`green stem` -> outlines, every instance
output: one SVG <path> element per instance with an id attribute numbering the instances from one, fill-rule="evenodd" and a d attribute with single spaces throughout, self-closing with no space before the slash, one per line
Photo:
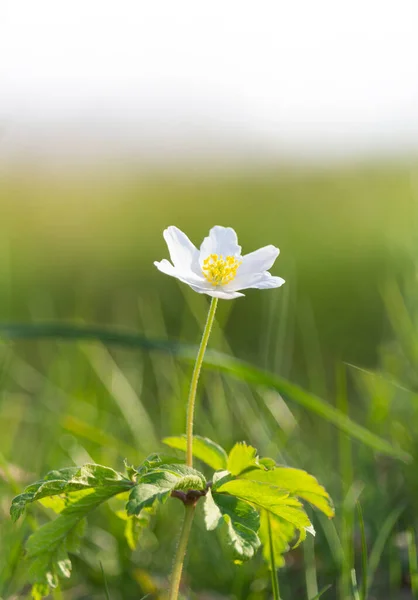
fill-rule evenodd
<path id="1" fill-rule="evenodd" d="M 193 466 L 193 429 L 195 405 L 197 387 L 204 356 L 211 331 L 218 302 L 218 298 L 212 298 L 198 353 L 196 359 L 191 381 L 188 399 L 187 412 L 186 435 L 187 439 L 186 464 L 191 467 Z M 195 511 L 195 504 L 185 504 L 185 515 L 172 571 L 169 595 L 169 600 L 177 600 L 178 597 L 184 560 Z"/>
<path id="2" fill-rule="evenodd" d="M 193 428 L 195 404 L 196 394 L 199 377 L 204 356 L 208 341 L 211 331 L 217 306 L 218 300 L 217 298 L 212 298 L 210 307 L 196 360 L 191 381 L 188 399 L 187 418 L 186 433 L 187 439 L 186 464 L 191 467 L 193 464 Z"/>
<path id="3" fill-rule="evenodd" d="M 184 560 L 187 548 L 188 541 L 195 510 L 195 505 L 185 505 L 185 515 L 175 558 L 171 578 L 171 582 L 169 594 L 169 600 L 177 600 L 179 591 Z"/>
<path id="4" fill-rule="evenodd" d="M 273 596 L 274 600 L 280 600 L 279 584 L 274 552 L 273 539 L 270 514 L 267 512 L 268 527 L 269 547 L 270 569 L 271 573 L 271 577 Z"/>

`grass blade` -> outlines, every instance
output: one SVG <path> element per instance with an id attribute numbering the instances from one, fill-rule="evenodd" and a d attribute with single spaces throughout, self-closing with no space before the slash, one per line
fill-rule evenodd
<path id="1" fill-rule="evenodd" d="M 362 575 L 361 596 L 361 600 L 367 600 L 368 591 L 367 586 L 368 557 L 366 536 L 365 535 L 365 528 L 364 523 L 363 514 L 360 502 L 358 500 L 357 505 L 357 509 L 359 524 L 361 538 L 362 552 Z"/>
<path id="2" fill-rule="evenodd" d="M 411 587 L 413 598 L 418 598 L 418 568 L 417 551 L 415 537 L 415 533 L 412 527 L 408 532 L 408 558 Z"/>
<path id="3" fill-rule="evenodd" d="M 106 579 L 105 573 L 102 562 L 100 560 L 100 566 L 102 574 L 103 579 L 104 587 L 105 592 L 106 600 L 110 600 L 110 596 L 107 581 L 107 577 Z"/>
<path id="4" fill-rule="evenodd" d="M 357 581 L 356 572 L 354 568 L 352 568 L 351 571 L 351 578 L 353 594 L 353 600 L 360 600 L 360 594 L 359 594 Z"/>
<path id="5" fill-rule="evenodd" d="M 312 598 L 309 600 L 318 600 L 325 592 L 329 590 L 332 586 L 333 585 L 329 584 L 328 585 L 321 589 L 317 595 L 316 595 Z"/>
<path id="6" fill-rule="evenodd" d="M 204 366 L 224 372 L 244 381 L 275 389 L 301 406 L 334 425 L 342 431 L 366 445 L 379 452 L 407 462 L 412 460 L 411 456 L 400 449 L 393 447 L 390 443 L 353 421 L 346 415 L 322 399 L 306 391 L 297 385 L 277 375 L 225 354 L 208 351 L 205 357 Z M 138 348 L 149 351 L 153 350 L 173 353 L 179 358 L 187 360 L 194 360 L 197 350 L 195 346 L 165 340 L 151 339 L 134 333 L 92 326 L 81 326 L 68 324 L 50 323 L 27 324 L 6 324 L 0 325 L 0 337 L 12 339 L 36 339 L 40 338 L 99 341 L 105 344 L 117 344 L 132 348 Z"/>
<path id="7" fill-rule="evenodd" d="M 338 454 L 339 470 L 341 479 L 343 503 L 341 513 L 341 542 L 343 551 L 344 559 L 341 565 L 341 571 L 339 585 L 341 598 L 348 598 L 350 595 L 350 582 L 352 585 L 352 570 L 354 563 L 353 531 L 354 525 L 354 504 L 352 501 L 354 491 L 353 486 L 353 470 L 351 446 L 351 439 L 340 430 L 338 437 L 338 444 L 339 450 Z M 341 413 L 348 417 L 348 403 L 345 365 L 338 365 L 336 372 L 336 404 Z"/>
<path id="8" fill-rule="evenodd" d="M 279 584 L 277 566 L 276 568 L 275 560 L 271 522 L 270 514 L 267 512 L 268 529 L 269 541 L 269 551 L 270 565 L 272 588 L 273 596 L 274 600 L 280 600 Z"/>
<path id="9" fill-rule="evenodd" d="M 367 590 L 369 591 L 373 582 L 378 565 L 387 541 L 392 531 L 400 516 L 405 509 L 405 505 L 403 504 L 396 507 L 387 517 L 379 531 L 379 534 L 372 548 L 369 559 L 367 585 Z"/>

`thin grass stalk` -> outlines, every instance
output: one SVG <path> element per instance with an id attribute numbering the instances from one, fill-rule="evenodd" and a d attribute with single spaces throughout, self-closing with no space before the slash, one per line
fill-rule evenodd
<path id="1" fill-rule="evenodd" d="M 378 535 L 371 550 L 368 563 L 368 571 L 367 586 L 369 592 L 373 583 L 374 577 L 380 562 L 380 560 L 387 542 L 399 518 L 405 509 L 405 505 L 403 504 L 396 507 L 386 518 L 382 525 L 380 526 Z"/>
<path id="2" fill-rule="evenodd" d="M 107 580 L 103 566 L 102 562 L 100 560 L 100 566 L 103 579 L 105 594 L 106 600 L 111 600 L 110 597 Z"/>
<path id="3" fill-rule="evenodd" d="M 325 592 L 329 590 L 332 586 L 331 584 L 328 584 L 320 590 L 316 596 L 310 599 L 311 600 L 319 600 Z"/>
<path id="4" fill-rule="evenodd" d="M 341 540 L 343 551 L 343 561 L 341 567 L 340 592 L 340 600 L 348 600 L 351 596 L 351 584 L 352 575 L 351 571 L 354 561 L 353 545 L 352 541 L 353 527 L 353 513 L 351 507 L 347 505 L 348 497 L 352 485 L 353 477 L 353 472 L 351 450 L 351 441 L 345 433 L 339 432 L 339 467 L 342 483 L 342 495 L 344 500 L 343 504 L 341 528 Z M 348 416 L 348 405 L 347 390 L 346 371 L 344 365 L 340 365 L 337 369 L 336 378 L 336 385 L 337 391 L 336 395 L 337 407 L 345 416 Z"/>
<path id="5" fill-rule="evenodd" d="M 356 573 L 355 569 L 353 567 L 351 570 L 351 577 L 353 596 L 353 600 L 360 600 L 360 594 L 358 588 Z"/>
<path id="6" fill-rule="evenodd" d="M 305 574 L 305 579 L 307 594 L 307 598 L 312 598 L 317 596 L 319 592 L 317 580 L 317 576 L 316 567 L 315 557 L 314 538 L 310 536 L 305 541 L 303 548 L 304 552 Z"/>
<path id="7" fill-rule="evenodd" d="M 417 552 L 414 529 L 410 528 L 408 532 L 408 557 L 410 578 L 411 584 L 411 589 L 414 600 L 418 598 L 418 565 Z"/>
<path id="8" fill-rule="evenodd" d="M 368 576 L 368 558 L 367 543 L 365 533 L 365 529 L 362 509 L 360 503 L 361 502 L 357 502 L 357 509 L 359 525 L 361 538 L 362 552 L 362 572 L 361 595 L 361 600 L 367 600 L 368 590 L 367 582 Z"/>
<path id="9" fill-rule="evenodd" d="M 408 463 L 412 462 L 412 456 L 406 452 L 394 447 L 388 442 L 355 422 L 319 397 L 309 393 L 286 379 L 275 374 L 258 368 L 246 362 L 222 353 L 218 352 L 208 354 L 204 363 L 207 368 L 214 369 L 221 373 L 226 373 L 241 381 L 274 389 L 309 411 L 335 426 L 341 431 L 379 452 Z M 38 323 L 34 324 L 0 324 L 0 339 L 37 339 L 98 340 L 105 344 L 114 344 L 129 348 L 140 348 L 148 351 L 152 350 L 171 353 L 182 360 L 190 360 L 194 351 L 193 347 L 178 343 L 165 340 L 159 340 L 149 339 L 133 333 L 91 326 L 79 326 L 57 323 Z"/>
<path id="10" fill-rule="evenodd" d="M 268 531 L 269 543 L 269 555 L 271 578 L 273 597 L 274 600 L 280 600 L 279 582 L 278 577 L 277 568 L 275 560 L 273 541 L 273 537 L 271 523 L 271 518 L 269 513 L 267 512 Z"/>
<path id="11" fill-rule="evenodd" d="M 402 565 L 399 554 L 399 550 L 396 545 L 395 536 L 394 534 L 389 541 L 389 578 L 390 596 L 390 600 L 397 600 L 399 596 L 399 591 L 402 585 Z"/>

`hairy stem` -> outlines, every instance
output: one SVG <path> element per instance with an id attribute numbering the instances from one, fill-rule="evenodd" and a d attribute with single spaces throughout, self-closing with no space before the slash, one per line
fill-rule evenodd
<path id="1" fill-rule="evenodd" d="M 187 439 L 186 462 L 188 466 L 193 466 L 193 428 L 195 405 L 196 394 L 199 377 L 204 356 L 208 341 L 211 331 L 217 306 L 218 299 L 213 297 L 211 303 L 202 337 L 193 372 L 190 387 L 188 399 L 186 433 Z"/>
<path id="2" fill-rule="evenodd" d="M 180 537 L 174 562 L 169 593 L 169 600 L 177 600 L 179 591 L 184 560 L 187 548 L 188 541 L 195 510 L 195 504 L 185 504 L 185 514 Z"/>
<path id="3" fill-rule="evenodd" d="M 195 403 L 198 382 L 205 352 L 211 331 L 218 302 L 218 298 L 212 298 L 198 353 L 196 358 L 189 391 L 187 411 L 186 436 L 187 438 L 186 463 L 190 468 L 193 464 L 193 430 Z M 183 501 L 185 505 L 185 515 L 172 571 L 169 595 L 169 600 L 177 600 L 178 597 L 183 565 L 195 510 L 196 499 L 191 502 L 187 502 L 186 495 L 185 498 L 180 497 Z"/>
<path id="4" fill-rule="evenodd" d="M 269 547 L 270 568 L 271 574 L 271 579 L 273 596 L 274 600 L 280 600 L 279 584 L 278 579 L 277 569 L 275 561 L 273 542 L 273 539 L 270 514 L 267 512 L 268 527 Z"/>

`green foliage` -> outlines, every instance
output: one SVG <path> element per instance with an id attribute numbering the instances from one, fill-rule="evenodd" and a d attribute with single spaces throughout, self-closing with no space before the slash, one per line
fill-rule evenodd
<path id="1" fill-rule="evenodd" d="M 193 436 L 193 456 L 205 463 L 207 465 L 215 470 L 222 470 L 227 468 L 227 454 L 223 448 L 208 438 L 199 436 Z M 177 437 L 167 437 L 163 439 L 164 443 L 174 449 L 180 450 L 185 452 L 187 445 L 186 436 L 179 436 Z"/>
<path id="2" fill-rule="evenodd" d="M 283 554 L 289 549 L 297 534 L 299 535 L 296 546 L 306 538 L 306 532 L 316 533 L 299 499 L 307 501 L 330 518 L 335 514 L 329 495 L 313 476 L 302 470 L 277 466 L 271 458 L 258 459 L 256 449 L 243 443 L 237 443 L 230 452 L 227 464 L 228 470 L 216 473 L 214 477 L 212 493 L 218 497 L 228 494 L 257 507 L 261 514 L 260 527 L 253 528 L 253 532 L 258 534 L 263 546 L 263 554 L 268 563 L 271 564 L 268 521 L 269 514 L 272 531 L 274 559 L 277 566 L 284 565 Z"/>
<path id="3" fill-rule="evenodd" d="M 144 509 L 140 515 L 127 518 L 124 533 L 126 541 L 128 545 L 131 550 L 135 550 L 137 546 L 142 530 L 148 526 L 150 521 L 149 515 Z"/>
<path id="4" fill-rule="evenodd" d="M 121 474 L 108 467 L 94 464 L 87 464 L 81 467 L 74 467 L 51 471 L 41 480 L 34 483 L 27 487 L 24 492 L 13 499 L 10 511 L 12 519 L 15 521 L 21 516 L 27 504 L 43 498 L 59 495 L 64 495 L 63 501 L 65 504 L 65 496 L 72 492 L 97 488 L 114 486 L 117 490 L 122 491 L 131 486 L 130 482 Z"/>
<path id="5" fill-rule="evenodd" d="M 260 540 L 256 532 L 258 531 L 260 523 L 259 514 L 251 505 L 235 497 L 215 492 L 211 493 L 209 489 L 204 502 L 205 523 L 208 530 L 213 530 L 219 526 L 222 522 L 226 522 L 226 529 L 228 540 L 233 549 L 235 558 L 240 562 L 252 558 L 260 545 Z"/>
<path id="6" fill-rule="evenodd" d="M 47 584 L 35 583 L 32 587 L 31 593 L 33 600 L 41 600 L 45 597 L 48 596 L 50 590 L 50 586 Z"/>
<path id="7" fill-rule="evenodd" d="M 233 447 L 228 456 L 227 465 L 227 470 L 233 475 L 239 475 L 248 468 L 259 466 L 257 454 L 257 450 L 251 446 L 248 445 L 244 442 L 239 442 Z"/>
<path id="8" fill-rule="evenodd" d="M 274 560 L 276 567 L 280 567 L 284 565 L 285 561 L 283 556 L 290 548 L 291 541 L 295 538 L 296 528 L 292 523 L 276 515 L 270 514 L 270 523 L 272 531 L 272 540 L 273 544 Z M 271 563 L 268 522 L 268 512 L 262 509 L 260 517 L 260 524 L 259 537 L 263 544 L 263 556 L 269 566 Z"/>
<path id="9" fill-rule="evenodd" d="M 254 469 L 241 475 L 241 477 L 247 479 L 277 486 L 278 488 L 287 490 L 292 494 L 307 501 L 318 509 L 330 518 L 334 516 L 334 509 L 330 497 L 324 488 L 317 481 L 313 476 L 302 470 L 286 467 L 276 467 L 273 469 L 267 470 Z"/>
<path id="10" fill-rule="evenodd" d="M 170 206 L 188 206 L 178 217 L 195 223 L 191 239 L 200 237 L 202 226 L 192 216 L 197 196 L 209 199 L 235 219 L 244 214 L 238 229 L 247 227 L 245 212 L 235 210 L 245 196 L 257 197 L 276 211 L 265 223 L 272 235 L 271 242 L 286 245 L 282 275 L 290 281 L 293 263 L 297 264 L 298 302 L 292 284 L 277 292 L 249 292 L 245 300 L 223 304 L 213 331 L 215 346 L 227 351 L 230 340 L 238 353 L 265 367 L 261 374 L 231 363 L 220 373 L 225 355 L 206 354 L 206 375 L 199 396 L 210 399 L 200 413 L 205 420 L 195 429 L 230 448 L 236 440 L 257 438 L 260 448 L 269 448 L 275 459 L 283 450 L 290 464 L 304 467 L 337 492 L 345 478 L 335 458 L 337 413 L 324 414 L 284 384 L 289 375 L 334 411 L 332 356 L 360 365 L 376 366 L 365 387 L 362 372 L 349 369 L 350 418 L 394 448 L 417 454 L 416 297 L 411 299 L 409 321 L 399 334 L 385 327 L 385 349 L 380 348 L 383 311 L 377 288 L 388 277 L 396 281 L 402 302 L 417 278 L 406 247 L 416 247 L 407 231 L 413 231 L 411 177 L 416 165 L 380 169 L 374 166 L 356 171 L 344 168 L 301 178 L 285 172 L 272 182 L 269 175 L 211 184 L 208 177 L 190 186 L 176 177 L 158 177 L 158 184 L 132 179 L 124 190 L 103 187 L 104 194 L 83 185 L 69 186 L 66 178 L 62 188 L 17 177 L 3 194 L 18 219 L 3 211 L 2 250 L 2 327 L 11 329 L 2 333 L 2 449 L 11 471 L 1 465 L 0 486 L 4 502 L 26 486 L 28 473 L 42 473 L 68 460 L 68 447 L 63 441 L 71 435 L 72 457 L 88 452 L 99 463 L 113 465 L 124 455 L 137 467 L 136 444 L 128 419 L 92 371 L 86 350 L 108 347 L 120 372 L 131 382 L 155 426 L 158 437 L 182 431 L 182 413 L 177 403 L 185 395 L 187 366 L 196 349 L 170 342 L 176 333 L 191 341 L 204 317 L 204 298 L 185 292 L 186 301 L 173 281 L 162 282 L 158 292 L 143 284 L 142 275 L 163 248 L 152 232 L 168 224 Z M 416 470 L 379 455 L 381 450 L 357 431 L 353 452 L 356 482 L 365 482 L 364 512 L 374 578 L 370 576 L 370 595 L 398 597 L 400 572 L 405 566 L 397 535 L 413 523 L 417 494 Z M 14 524 L 0 517 L 0 597 L 7 598 L 23 595 L 22 544 L 31 521 Z M 199 557 L 189 561 L 187 577 L 218 596 L 230 595 L 229 567 L 220 562 L 214 533 L 210 533 Z M 336 580 L 343 569 L 339 536 L 342 525 L 323 519 L 324 530 L 315 542 L 319 581 Z M 160 547 L 152 563 L 161 574 L 171 566 L 171 511 L 162 511 L 158 522 Z M 302 598 L 303 561 L 296 557 L 291 570 L 283 573 L 283 598 Z M 254 581 L 261 584 L 258 560 L 234 572 L 234 594 L 239 596 Z M 114 577 L 109 569 L 110 597 L 132 597 L 132 582 L 125 571 Z M 84 597 L 96 596 L 100 575 L 94 568 L 80 568 Z M 105 552 L 114 563 L 126 557 L 120 525 L 118 543 Z M 264 228 L 257 232 L 249 223 L 246 236 L 253 248 L 263 244 Z M 103 196 L 124 197 L 129 201 L 116 203 L 118 215 L 103 209 Z M 113 522 L 110 510 L 100 514 L 102 528 L 111 531 Z M 143 555 L 137 552 L 129 565 L 137 578 Z M 307 232 L 313 222 L 323 226 L 313 243 Z M 147 236 L 138 253 L 138 226 L 146 222 L 142 234 Z M 404 308 L 393 302 L 393 318 L 400 322 Z M 49 195 L 66 200 L 42 204 L 36 200 Z M 139 450 L 144 455 L 156 448 L 145 440 Z M 93 328 L 82 324 L 86 319 L 110 325 Z M 65 226 L 63 243 L 56 244 L 52 231 L 60 233 Z M 406 513 L 399 518 L 398 502 L 406 502 Z M 390 590 L 378 586 L 390 574 Z M 22 211 L 21 194 L 32 198 Z M 285 207 L 293 207 L 290 229 Z M 132 219 L 134 206 L 140 207 L 140 218 Z M 85 190 L 88 203 L 75 201 Z M 100 219 L 89 213 L 95 203 Z M 411 277 L 406 283 L 400 279 L 406 271 Z M 54 262 L 46 263 L 53 247 Z M 148 210 L 159 201 L 161 210 Z M 123 220 L 132 225 L 127 235 Z M 334 202 L 337 188 L 342 202 Z M 64 593 L 70 600 L 78 591 Z M 47 318 L 42 324 L 27 321 Z M 116 234 L 124 243 L 113 243 Z M 228 337 L 221 329 L 228 323 Z"/>
<path id="11" fill-rule="evenodd" d="M 206 481 L 203 475 L 198 471 L 190 467 L 183 465 L 169 464 L 171 465 L 162 465 L 158 468 L 149 470 L 139 477 L 137 485 L 133 489 L 130 495 L 126 508 L 129 515 L 137 515 L 145 508 L 151 507 L 157 502 L 164 503 L 174 490 L 187 491 L 191 489 L 200 491 L 206 489 Z"/>
<path id="12" fill-rule="evenodd" d="M 163 455 L 159 453 L 153 453 L 146 457 L 139 467 L 135 469 L 132 467 L 130 467 L 130 472 L 135 471 L 136 475 L 145 473 L 153 469 L 166 466 L 171 464 L 182 463 L 184 461 L 175 457 L 167 455 Z"/>
<path id="13" fill-rule="evenodd" d="M 150 525 L 151 516 L 155 512 L 151 509 L 143 509 L 139 515 L 129 516 L 126 510 L 118 510 L 115 512 L 116 516 L 120 518 L 125 523 L 124 534 L 125 539 L 130 549 L 134 551 L 137 546 L 142 530 Z"/>
<path id="14" fill-rule="evenodd" d="M 53 509 L 59 516 L 41 527 L 30 536 L 26 544 L 27 556 L 29 563 L 29 577 L 33 583 L 32 597 L 36 600 L 48 595 L 51 588 L 57 588 L 60 578 L 70 578 L 72 564 L 68 554 L 77 552 L 84 529 L 86 516 L 101 504 L 113 496 L 130 488 L 133 484 L 121 474 L 108 467 L 94 464 L 88 464 L 81 467 L 68 468 L 49 472 L 45 478 L 27 487 L 24 492 L 13 499 L 11 509 L 12 520 L 18 520 L 28 503 L 39 500 L 46 506 Z"/>
<path id="15" fill-rule="evenodd" d="M 237 479 L 222 483 L 216 490 L 220 493 L 225 493 L 236 496 L 246 501 L 256 505 L 259 509 L 263 508 L 284 519 L 295 525 L 298 529 L 307 528 L 311 529 L 312 525 L 300 501 L 295 497 L 290 495 L 288 491 L 280 489 L 276 486 L 254 481 L 249 481 Z"/>
<path id="16" fill-rule="evenodd" d="M 211 490 L 201 472 L 178 462 L 176 458 L 153 454 L 148 456 L 137 469 L 125 462 L 127 477 L 109 468 L 93 464 L 49 472 L 45 478 L 29 486 L 13 500 L 11 510 L 12 519 L 17 520 L 28 504 L 38 500 L 59 514 L 57 518 L 38 529 L 27 541 L 27 556 L 30 562 L 29 574 L 33 584 L 32 594 L 35 600 L 42 598 L 58 585 L 60 578 L 70 578 L 72 565 L 69 554 L 78 550 L 85 523 L 85 517 L 102 503 L 117 494 L 130 490 L 125 513 L 117 512 L 126 521 L 125 536 L 130 549 L 135 549 L 141 529 L 149 524 L 150 513 L 159 503 L 163 503 L 176 491 L 185 502 L 191 490 L 206 496 L 204 505 L 205 523 L 208 531 L 222 526 L 236 562 L 242 562 L 252 558 L 262 543 L 265 560 L 272 564 L 270 550 L 274 553 L 274 561 L 277 566 L 283 565 L 283 556 L 299 531 L 299 543 L 305 539 L 307 531 L 314 533 L 313 527 L 299 499 L 306 500 L 329 517 L 334 515 L 331 501 L 327 493 L 314 477 L 302 470 L 276 466 L 271 458 L 259 459 L 256 449 L 242 442 L 235 444 L 228 456 L 222 448 L 207 438 L 196 438 L 195 455 L 215 470 Z M 185 437 L 166 438 L 167 445 L 185 451 Z M 268 524 L 270 518 L 272 539 L 270 544 Z"/>
<path id="17" fill-rule="evenodd" d="M 200 496 L 205 496 L 204 508 L 205 522 L 208 531 L 222 527 L 237 563 L 251 559 L 262 544 L 264 558 L 271 564 L 270 548 L 277 567 L 284 564 L 283 556 L 299 532 L 299 543 L 304 540 L 308 531 L 315 532 L 300 500 L 308 501 L 329 517 L 334 515 L 331 501 L 327 493 L 314 477 L 301 470 L 277 466 L 271 458 L 259 459 L 255 448 L 242 442 L 236 444 L 228 454 L 219 446 L 207 438 L 197 438 L 195 454 L 204 462 L 216 469 L 212 483 L 208 484 L 202 472 L 178 462 L 176 458 L 154 454 L 147 457 L 140 466 L 134 467 L 125 462 L 126 477 L 110 468 L 92 464 L 49 472 L 45 478 L 29 486 L 12 501 L 11 514 L 15 521 L 29 503 L 39 500 L 58 514 L 57 518 L 38 529 L 27 541 L 27 556 L 30 561 L 30 577 L 34 584 L 32 593 L 35 599 L 41 599 L 53 588 L 57 587 L 60 578 L 68 578 L 71 574 L 71 562 L 69 554 L 78 550 L 85 523 L 85 517 L 102 503 L 118 494 L 130 492 L 125 511 L 115 511 L 125 522 L 125 537 L 130 548 L 136 547 L 141 530 L 149 524 L 150 516 L 159 503 L 163 503 L 174 494 L 185 502 L 196 502 Z M 185 438 L 179 437 L 164 440 L 169 446 L 185 450 Z M 270 518 L 272 539 L 270 544 L 268 524 Z"/>
<path id="18" fill-rule="evenodd" d="M 126 482 L 121 480 L 119 486 L 102 484 L 103 485 L 77 492 L 72 496 L 68 493 L 68 504 L 62 511 L 56 519 L 42 526 L 30 536 L 26 544 L 27 556 L 30 562 L 29 573 L 30 579 L 35 585 L 34 591 L 35 597 L 40 597 L 44 590 L 57 587 L 60 578 L 69 578 L 71 574 L 71 561 L 68 554 L 77 552 L 85 525 L 85 518 L 89 513 L 114 495 L 126 490 Z"/>

